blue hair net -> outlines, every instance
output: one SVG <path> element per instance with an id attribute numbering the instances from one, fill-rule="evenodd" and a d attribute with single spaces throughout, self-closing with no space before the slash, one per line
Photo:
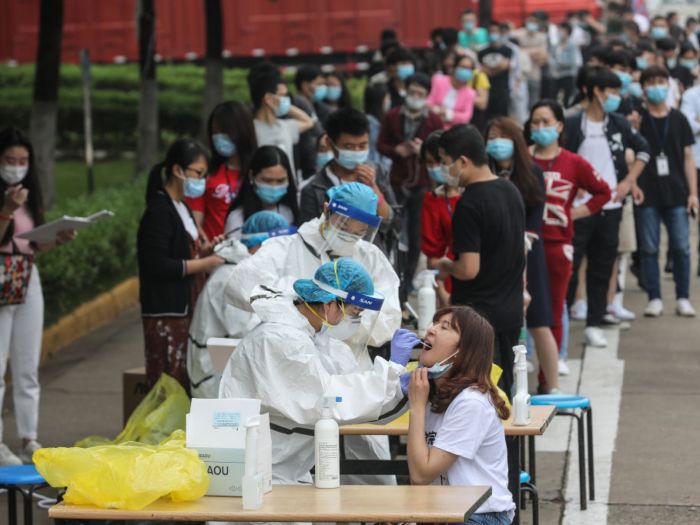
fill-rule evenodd
<path id="1" fill-rule="evenodd" d="M 317 269 L 314 278 L 318 281 L 340 290 L 360 293 L 364 295 L 374 295 L 374 287 L 371 277 L 361 264 L 351 259 L 341 258 L 331 262 L 325 263 Z M 308 303 L 328 303 L 339 298 L 333 294 L 321 289 L 310 279 L 300 279 L 294 282 L 293 288 L 299 297 Z"/>
<path id="2" fill-rule="evenodd" d="M 350 182 L 350 183 L 334 186 L 327 190 L 327 195 L 329 199 L 339 201 L 349 206 L 356 208 L 373 215 L 377 215 L 378 198 L 374 191 L 368 186 L 359 182 Z"/>
<path id="3" fill-rule="evenodd" d="M 255 213 L 248 218 L 244 223 L 242 227 L 242 232 L 245 236 L 240 241 L 249 248 L 257 247 L 270 237 L 267 232 L 277 229 L 289 227 L 289 223 L 284 217 L 277 213 L 263 210 Z M 261 235 L 250 235 L 258 233 Z"/>

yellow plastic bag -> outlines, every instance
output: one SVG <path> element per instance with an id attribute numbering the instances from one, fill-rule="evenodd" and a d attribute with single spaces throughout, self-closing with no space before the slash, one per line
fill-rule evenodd
<path id="1" fill-rule="evenodd" d="M 185 430 L 185 417 L 190 408 L 190 399 L 181 385 L 173 378 L 163 373 L 152 389 L 141 402 L 129 418 L 123 430 L 113 441 L 101 436 L 88 436 L 75 444 L 79 447 L 90 447 L 98 445 L 117 444 L 132 441 L 147 444 L 158 444 L 169 436 L 176 430 Z"/>
<path id="2" fill-rule="evenodd" d="M 185 432 L 178 430 L 160 444 L 154 446 L 131 442 L 114 445 L 104 445 L 87 448 L 46 448 L 36 451 L 33 457 L 37 470 L 52 487 L 67 487 L 64 499 L 68 504 L 92 505 L 104 508 L 139 510 L 167 495 L 175 502 L 196 500 L 206 493 L 209 483 L 205 464 L 200 460 L 196 451 L 185 448 Z"/>

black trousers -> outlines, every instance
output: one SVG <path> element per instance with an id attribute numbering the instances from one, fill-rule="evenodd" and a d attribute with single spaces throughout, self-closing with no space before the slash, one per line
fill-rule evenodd
<path id="1" fill-rule="evenodd" d="M 405 237 L 408 246 L 407 259 L 403 285 L 407 294 L 412 290 L 412 282 L 416 269 L 420 255 L 421 239 L 421 211 L 426 188 L 420 186 L 411 188 L 398 187 L 394 187 L 394 189 L 398 204 L 403 205 L 402 216 L 402 229 L 405 233 Z"/>
<path id="2" fill-rule="evenodd" d="M 586 326 L 596 327 L 601 325 L 606 312 L 608 288 L 613 266 L 616 258 L 619 240 L 619 226 L 623 210 L 619 209 L 603 210 L 591 216 L 574 221 L 574 257 L 572 274 L 568 291 L 568 305 L 573 304 L 578 283 L 578 273 L 583 257 L 587 257 L 586 286 L 588 308 Z"/>

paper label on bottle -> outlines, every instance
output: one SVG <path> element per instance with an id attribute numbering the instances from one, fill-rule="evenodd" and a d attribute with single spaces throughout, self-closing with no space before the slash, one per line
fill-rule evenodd
<path id="1" fill-rule="evenodd" d="M 231 427 L 239 427 L 241 417 L 240 412 L 222 411 L 214 412 L 212 425 L 214 428 Z"/>

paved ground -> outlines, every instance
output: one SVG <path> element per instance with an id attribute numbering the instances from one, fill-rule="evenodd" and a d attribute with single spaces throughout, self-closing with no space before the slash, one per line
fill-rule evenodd
<path id="1" fill-rule="evenodd" d="M 585 512 L 579 512 L 575 447 L 569 455 L 570 422 L 558 417 L 545 436 L 538 439 L 538 485 L 541 499 L 540 520 L 542 524 L 621 524 L 700 523 L 700 491 L 698 487 L 700 414 L 700 320 L 681 319 L 673 315 L 673 286 L 669 277 L 664 278 L 663 289 L 667 312 L 659 319 L 639 319 L 626 331 L 609 330 L 611 345 L 606 349 L 583 349 L 580 323 L 572 327 L 571 375 L 562 382 L 568 392 L 578 391 L 591 397 L 595 410 L 595 429 L 597 498 Z M 142 365 L 142 336 L 138 311 L 134 308 L 108 326 L 82 339 L 63 351 L 42 368 L 41 439 L 46 446 L 70 445 L 87 434 L 115 436 L 122 427 L 122 370 Z M 640 315 L 646 303 L 646 296 L 630 282 L 625 304 Z M 8 398 L 4 415 L 8 446 L 17 447 L 11 403 Z M 692 296 L 700 308 L 700 279 L 694 276 L 698 261 L 693 256 Z M 49 523 L 45 511 L 38 509 L 35 514 L 35 524 Z M 0 495 L 0 524 L 5 520 L 5 495 Z M 529 509 L 523 513 L 523 523 L 530 523 Z"/>

